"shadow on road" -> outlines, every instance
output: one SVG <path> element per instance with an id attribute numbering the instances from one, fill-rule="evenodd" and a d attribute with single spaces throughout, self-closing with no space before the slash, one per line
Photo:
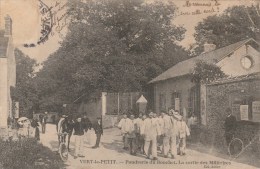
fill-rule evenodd
<path id="1" fill-rule="evenodd" d="M 233 161 L 242 163 L 257 167 L 259 168 L 260 167 L 260 163 L 258 155 L 255 154 L 257 153 L 252 153 L 254 148 L 258 148 L 256 147 L 250 148 L 248 149 L 236 159 L 230 159 L 229 155 L 228 155 L 227 151 L 219 150 L 216 149 L 216 148 L 203 145 L 200 143 L 188 143 L 187 146 L 189 149 L 194 150 L 199 152 L 208 154 L 217 157 L 230 160 Z"/>
<path id="2" fill-rule="evenodd" d="M 115 151 L 122 154 L 129 155 L 130 155 L 130 151 L 129 150 L 125 150 L 123 149 L 123 145 L 122 141 L 116 140 L 112 141 L 114 142 L 108 143 L 102 143 L 103 147 L 106 149 L 114 150 Z M 138 151 L 135 156 L 136 157 L 140 158 L 145 159 L 145 155 L 141 154 L 142 153 Z"/>
<path id="3" fill-rule="evenodd" d="M 129 151 L 123 149 L 123 143 L 121 141 L 115 140 L 113 142 L 109 143 L 102 143 L 102 144 L 104 148 L 116 151 L 119 153 L 129 153 Z"/>

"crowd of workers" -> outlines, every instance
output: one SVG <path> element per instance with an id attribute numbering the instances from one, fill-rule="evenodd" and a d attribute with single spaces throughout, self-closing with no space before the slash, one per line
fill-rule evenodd
<path id="1" fill-rule="evenodd" d="M 186 143 L 186 137 L 190 135 L 190 124 L 192 124 L 193 115 L 189 120 L 188 126 L 179 112 L 172 109 L 168 112 L 161 111 L 163 112 L 157 114 L 152 112 L 151 111 L 148 115 L 140 113 L 137 119 L 132 113 L 128 116 L 124 114 L 118 125 L 123 136 L 124 149 L 129 150 L 131 155 L 135 155 L 138 153 L 144 154 L 146 158 L 156 160 L 158 149 L 164 157 L 173 159 L 177 157 L 177 155 L 185 155 Z M 58 138 L 59 143 L 66 142 L 69 150 L 70 148 L 70 139 L 73 133 L 75 140 L 75 150 L 74 157 L 84 157 L 83 149 L 84 149 L 83 143 L 89 129 L 94 129 L 96 136 L 96 144 L 91 148 L 98 148 L 100 143 L 101 135 L 103 134 L 102 119 L 98 118 L 95 123 L 92 124 L 86 115 L 79 115 L 75 118 L 67 115 L 62 115 L 56 123 Z M 39 127 L 41 126 L 42 135 L 46 132 L 47 112 L 39 117 L 39 120 L 35 119 L 32 119 L 31 126 L 36 129 L 35 136 L 40 141 Z M 64 138 L 60 136 L 65 133 L 67 134 Z"/>
<path id="2" fill-rule="evenodd" d="M 124 114 L 118 125 L 123 137 L 124 147 L 125 150 L 129 150 L 131 155 L 135 155 L 138 151 L 143 154 L 149 159 L 157 160 L 157 150 L 159 149 L 165 158 L 171 158 L 173 159 L 177 157 L 177 155 L 185 155 L 186 143 L 186 137 L 190 135 L 190 130 L 183 118 L 178 112 L 172 109 L 168 112 L 162 112 L 158 114 L 151 112 L 147 115 L 143 114 L 139 114 L 139 117 L 135 118 L 132 114 L 128 116 Z"/>

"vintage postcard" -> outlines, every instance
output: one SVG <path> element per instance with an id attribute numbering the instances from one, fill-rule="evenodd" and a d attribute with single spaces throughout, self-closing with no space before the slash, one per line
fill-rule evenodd
<path id="1" fill-rule="evenodd" d="M 0 0 L 0 169 L 83 169 L 116 168 L 129 169 L 134 168 L 233 169 L 253 169 L 260 168 L 260 0 L 255 0 Z"/>

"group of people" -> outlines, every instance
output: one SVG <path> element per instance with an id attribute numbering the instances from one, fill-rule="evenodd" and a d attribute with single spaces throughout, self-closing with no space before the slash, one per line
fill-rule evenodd
<path id="1" fill-rule="evenodd" d="M 149 159 L 157 160 L 157 150 L 159 149 L 165 158 L 171 158 L 173 159 L 177 157 L 177 155 L 185 155 L 186 143 L 186 137 L 190 135 L 190 131 L 186 123 L 182 117 L 177 110 L 172 109 L 168 112 L 161 111 L 163 112 L 157 114 L 149 111 L 148 117 L 146 114 L 140 114 L 137 118 L 132 114 L 128 117 L 125 113 L 117 126 L 120 128 L 123 136 L 124 148 L 125 150 L 129 150 L 131 155 L 136 155 L 138 150 L 143 154 Z"/>
<path id="2" fill-rule="evenodd" d="M 42 134 L 44 134 L 46 129 L 46 123 L 47 117 L 43 115 L 40 115 L 39 118 L 39 120 L 35 117 L 31 119 L 29 119 L 25 117 L 20 118 L 16 121 L 17 120 L 13 121 L 13 126 L 10 125 L 11 129 L 12 128 L 18 129 L 18 132 L 19 136 L 24 137 L 36 138 L 36 140 L 40 141 L 40 125 L 41 127 Z"/>
<path id="3" fill-rule="evenodd" d="M 93 128 L 95 130 L 96 138 L 96 144 L 91 148 L 98 148 L 100 143 L 101 135 L 103 135 L 102 120 L 99 116 L 94 124 L 92 124 L 86 115 L 81 116 L 77 116 L 74 120 L 71 116 L 63 115 L 62 116 L 58 122 L 56 127 L 57 127 L 58 138 L 59 144 L 62 142 L 66 142 L 66 134 L 65 137 L 62 137 L 62 134 L 66 133 L 68 136 L 68 140 L 67 144 L 69 151 L 70 149 L 70 139 L 72 135 L 73 134 L 75 138 L 75 151 L 74 158 L 81 157 L 85 157 L 84 154 L 84 149 L 83 145 L 84 141 L 84 137 L 86 137 L 86 133 L 87 133 L 89 129 Z"/>

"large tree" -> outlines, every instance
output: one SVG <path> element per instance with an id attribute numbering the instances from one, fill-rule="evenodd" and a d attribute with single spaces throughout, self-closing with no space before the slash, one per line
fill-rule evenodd
<path id="1" fill-rule="evenodd" d="M 259 3 L 251 6 L 237 6 L 231 7 L 225 10 L 223 14 L 219 15 L 210 16 L 205 19 L 197 25 L 195 29 L 196 31 L 195 35 L 196 43 L 199 46 L 196 50 L 196 55 L 202 52 L 204 43 L 213 43 L 219 48 L 242 40 L 248 38 L 253 38 L 260 41 L 260 12 Z"/>
<path id="2" fill-rule="evenodd" d="M 144 89 L 148 81 L 155 77 L 160 73 L 176 63 L 188 57 L 187 52 L 175 43 L 184 38 L 185 29 L 182 27 L 177 27 L 171 23 L 175 16 L 176 9 L 174 5 L 160 2 L 156 2 L 148 4 L 141 0 L 103 0 L 99 1 L 89 0 L 85 2 L 79 1 L 70 1 L 68 13 L 71 15 L 72 22 L 69 26 L 65 40 L 61 42 L 61 47 L 44 62 L 43 68 L 38 75 L 39 81 L 45 79 L 46 85 L 42 91 L 42 96 L 43 100 L 53 100 L 53 104 L 59 104 L 71 102 L 86 93 L 90 94 L 96 91 L 125 92 L 130 91 L 140 91 Z"/>
<path id="3" fill-rule="evenodd" d="M 205 84 L 213 82 L 221 78 L 227 77 L 227 75 L 222 71 L 220 67 L 214 64 L 211 64 L 201 60 L 199 60 L 196 64 L 195 68 L 193 70 L 192 77 L 191 81 L 197 84 Z"/>
<path id="4" fill-rule="evenodd" d="M 35 78 L 35 69 L 38 65 L 34 59 L 32 59 L 26 55 L 21 51 L 19 49 L 15 49 L 16 69 L 16 87 L 11 90 L 12 99 L 19 102 L 19 110 L 20 116 L 25 116 L 30 117 L 32 116 L 32 112 L 37 108 L 38 101 L 38 97 L 37 88 L 34 78 Z"/>

